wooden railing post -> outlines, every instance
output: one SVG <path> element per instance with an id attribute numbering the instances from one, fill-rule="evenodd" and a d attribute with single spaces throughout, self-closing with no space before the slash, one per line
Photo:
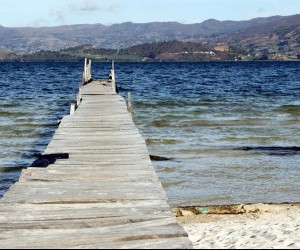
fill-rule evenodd
<path id="1" fill-rule="evenodd" d="M 128 92 L 128 100 L 127 109 L 130 114 L 132 114 L 132 99 L 131 92 Z"/>
<path id="2" fill-rule="evenodd" d="M 71 104 L 70 111 L 70 115 L 74 115 L 75 114 L 76 104 L 77 103 L 72 102 Z"/>
<path id="3" fill-rule="evenodd" d="M 90 81 L 92 77 L 91 70 L 92 60 L 89 60 L 88 67 L 88 77 L 87 81 Z"/>
<path id="4" fill-rule="evenodd" d="M 77 104 L 76 102 L 77 107 L 80 105 L 82 97 L 82 86 L 80 86 L 79 89 L 77 96 Z"/>
<path id="5" fill-rule="evenodd" d="M 87 67 L 88 61 L 87 60 L 89 59 L 85 58 L 84 67 L 84 83 L 86 83 L 87 75 Z"/>
<path id="6" fill-rule="evenodd" d="M 88 83 L 92 78 L 91 71 L 91 67 L 92 61 L 87 59 L 86 57 L 85 60 L 84 65 L 83 80 L 83 84 Z"/>
<path id="7" fill-rule="evenodd" d="M 118 93 L 116 81 L 115 76 L 115 72 L 114 61 L 112 61 L 112 67 L 110 76 L 110 80 L 112 83 L 112 90 L 113 88 L 114 93 Z"/>

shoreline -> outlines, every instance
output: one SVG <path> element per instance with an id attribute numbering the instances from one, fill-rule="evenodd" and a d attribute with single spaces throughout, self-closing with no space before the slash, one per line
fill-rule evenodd
<path id="1" fill-rule="evenodd" d="M 195 249 L 238 248 L 238 249 L 261 248 L 270 249 L 277 248 L 300 249 L 300 203 L 266 204 L 259 204 L 222 206 L 196 207 L 174 208 L 173 213 L 175 214 L 179 224 L 186 230 Z"/>

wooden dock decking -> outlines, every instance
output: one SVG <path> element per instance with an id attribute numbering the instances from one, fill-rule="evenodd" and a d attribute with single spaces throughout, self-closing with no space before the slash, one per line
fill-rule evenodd
<path id="1" fill-rule="evenodd" d="M 69 159 L 58 159 L 46 168 L 30 168 L 23 170 L 19 181 L 12 186 L 0 202 L 0 248 L 6 249 L 27 248 L 40 248 L 44 249 L 55 248 L 155 248 L 193 248 L 186 233 L 178 224 L 168 204 L 166 195 L 152 166 L 144 140 L 135 126 L 127 110 L 125 101 L 121 96 L 115 93 L 115 84 L 114 73 L 112 69 L 112 81 L 94 81 L 81 87 L 77 101 L 79 105 L 75 112 L 71 108 L 71 115 L 64 117 L 55 133 L 44 154 L 69 154 Z M 85 66 L 84 78 L 86 83 L 90 77 Z"/>

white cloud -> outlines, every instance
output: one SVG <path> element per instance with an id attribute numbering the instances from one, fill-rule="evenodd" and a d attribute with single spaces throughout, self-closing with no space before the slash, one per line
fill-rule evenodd
<path id="1" fill-rule="evenodd" d="M 114 1 L 108 4 L 106 3 L 102 0 L 73 0 L 73 1 L 69 3 L 69 9 L 76 12 L 80 14 L 86 14 L 91 12 L 100 11 L 112 11 L 118 8 L 118 6 Z"/>
<path id="2" fill-rule="evenodd" d="M 53 7 L 50 11 L 50 16 L 54 17 L 56 22 L 60 24 L 66 23 L 65 22 L 65 12 L 62 8 L 56 7 L 54 9 Z"/>
<path id="3" fill-rule="evenodd" d="M 31 21 L 27 23 L 27 27 L 45 27 L 54 25 L 65 25 L 66 23 L 66 16 L 65 9 L 63 8 L 58 7 L 54 7 L 48 10 L 48 15 L 44 15 L 44 16 L 38 19 Z"/>
<path id="4" fill-rule="evenodd" d="M 91 12 L 99 10 L 100 6 L 99 3 L 98 3 L 93 0 L 83 0 L 79 2 L 75 2 L 75 4 L 69 6 L 73 9 L 81 13 Z"/>

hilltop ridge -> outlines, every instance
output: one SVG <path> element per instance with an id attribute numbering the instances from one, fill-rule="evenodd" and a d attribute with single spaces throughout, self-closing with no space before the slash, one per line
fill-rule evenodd
<path id="1" fill-rule="evenodd" d="M 176 41 L 181 42 L 191 42 L 203 46 L 212 47 L 224 44 L 229 47 L 231 52 L 234 52 L 235 56 L 248 60 L 260 58 L 263 59 L 274 59 L 283 60 L 292 58 L 297 59 L 300 54 L 300 14 L 289 16 L 275 16 L 263 18 L 259 18 L 243 21 L 219 21 L 212 18 L 201 23 L 191 24 L 183 24 L 176 22 L 167 22 L 135 23 L 129 22 L 111 25 L 95 24 L 63 25 L 65 26 L 33 28 L 32 27 L 20 28 L 8 28 L 0 25 L 0 49 L 20 55 L 30 54 L 34 54 L 40 51 L 51 51 L 59 53 L 65 49 L 90 44 L 98 48 L 122 50 L 131 48 L 131 52 L 135 46 L 140 46 L 149 48 L 149 44 L 153 44 Z M 13 59 L 14 55 L 10 53 L 10 58 Z"/>

